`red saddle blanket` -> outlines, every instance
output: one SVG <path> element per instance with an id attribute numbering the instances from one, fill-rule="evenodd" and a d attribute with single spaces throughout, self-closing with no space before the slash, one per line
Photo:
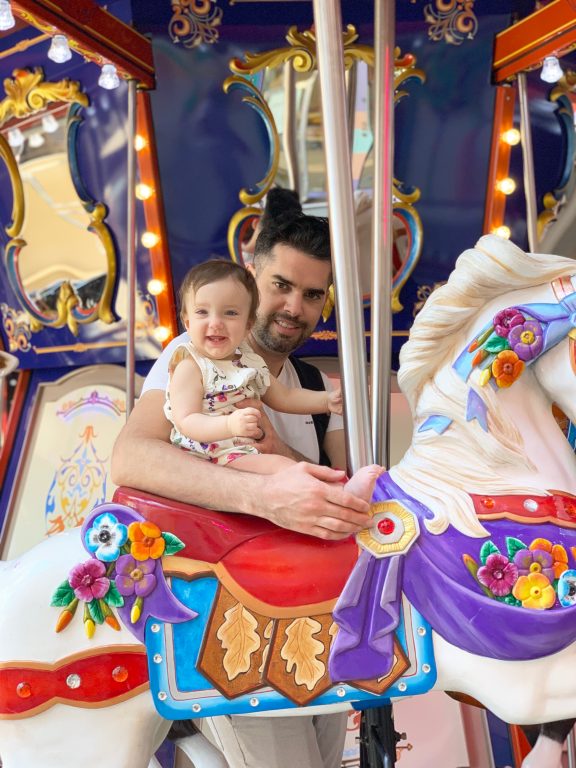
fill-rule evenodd
<path id="1" fill-rule="evenodd" d="M 221 563 L 236 583 L 255 598 L 270 605 L 288 608 L 336 600 L 344 587 L 358 557 L 358 549 L 353 537 L 338 541 L 326 541 L 280 528 L 268 521 L 246 515 L 218 512 L 151 495 L 137 490 L 121 487 L 115 491 L 114 502 L 131 507 L 148 520 L 179 537 L 186 546 L 178 555 L 191 559 L 216 564 Z"/>

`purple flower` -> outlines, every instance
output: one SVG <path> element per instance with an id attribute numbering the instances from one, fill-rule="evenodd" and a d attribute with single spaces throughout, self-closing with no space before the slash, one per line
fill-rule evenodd
<path id="1" fill-rule="evenodd" d="M 514 555 L 514 562 L 518 569 L 519 575 L 526 576 L 531 573 L 541 573 L 549 579 L 550 583 L 553 583 L 555 578 L 553 566 L 553 558 L 551 554 L 543 550 L 536 549 L 532 550 L 526 549 L 521 549 Z"/>
<path id="2" fill-rule="evenodd" d="M 496 314 L 493 319 L 493 323 L 495 332 L 498 336 L 506 338 L 508 337 L 511 329 L 524 323 L 526 318 L 515 308 L 506 308 Z"/>
<path id="3" fill-rule="evenodd" d="M 97 599 L 103 598 L 108 592 L 110 584 L 110 580 L 105 576 L 106 570 L 106 566 L 98 560 L 91 559 L 83 563 L 74 566 L 70 572 L 68 580 L 70 585 L 74 591 L 76 597 L 87 602 Z"/>
<path id="4" fill-rule="evenodd" d="M 543 346 L 543 332 L 541 324 L 535 320 L 529 320 L 520 325 L 516 325 L 510 329 L 508 340 L 511 347 L 521 360 L 526 361 L 532 360 L 538 356 L 542 350 Z"/>
<path id="5" fill-rule="evenodd" d="M 156 566 L 156 561 L 152 559 L 148 559 L 141 561 L 137 561 L 130 555 L 123 555 L 118 558 L 116 565 L 116 576 L 115 583 L 120 594 L 124 596 L 129 596 L 134 594 L 138 597 L 146 597 L 156 588 L 157 580 L 153 572 Z"/>
<path id="6" fill-rule="evenodd" d="M 487 557 L 486 564 L 480 568 L 477 573 L 478 580 L 492 592 L 495 596 L 502 597 L 510 594 L 515 583 L 518 577 L 518 568 L 514 564 L 509 562 L 507 558 L 501 554 L 493 553 Z"/>

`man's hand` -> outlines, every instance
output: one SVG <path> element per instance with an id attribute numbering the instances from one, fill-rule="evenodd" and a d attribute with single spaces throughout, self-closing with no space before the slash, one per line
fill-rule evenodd
<path id="1" fill-rule="evenodd" d="M 243 437 L 257 439 L 262 436 L 262 429 L 260 423 L 262 413 L 256 408 L 248 407 L 240 410 L 236 410 L 231 414 L 227 416 L 227 427 L 230 431 L 232 437 Z"/>
<path id="2" fill-rule="evenodd" d="M 342 483 L 345 476 L 343 471 L 333 470 L 327 467 L 301 462 L 287 469 L 268 477 L 268 482 L 264 486 L 260 498 L 254 501 L 251 513 L 269 520 L 277 525 L 287 529 L 329 540 L 343 539 L 369 526 L 371 522 L 368 503 L 346 491 Z"/>

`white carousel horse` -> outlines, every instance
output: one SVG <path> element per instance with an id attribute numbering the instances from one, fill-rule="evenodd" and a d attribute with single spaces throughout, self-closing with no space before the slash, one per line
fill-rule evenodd
<path id="1" fill-rule="evenodd" d="M 399 380 L 412 408 L 415 426 L 412 445 L 402 461 L 378 482 L 374 498 L 375 526 L 358 539 L 364 549 L 333 614 L 340 627 L 334 641 L 332 627 L 324 624 L 333 679 L 361 682 L 385 676 L 399 655 L 391 637 L 398 624 L 398 592 L 402 590 L 432 626 L 437 669 L 435 688 L 469 694 L 506 721 L 524 724 L 576 717 L 576 609 L 571 571 L 576 577 L 576 458 L 553 418 L 550 402 L 555 402 L 576 423 L 576 377 L 570 364 L 575 357 L 570 333 L 576 326 L 576 270 L 572 261 L 558 257 L 526 255 L 509 242 L 488 235 L 460 258 L 448 284 L 434 293 L 416 320 L 409 342 L 404 346 Z M 73 768 L 99 768 L 102 764 L 144 768 L 170 725 L 157 714 L 147 684 L 147 667 L 141 643 L 148 615 L 192 625 L 197 612 L 169 594 L 160 569 L 119 566 L 118 555 L 94 555 L 95 546 L 109 546 L 106 539 L 90 540 L 90 530 L 57 536 L 0 569 L 0 754 L 4 768 Z M 265 599 L 258 593 L 259 617 L 248 634 L 261 652 L 249 674 L 257 674 L 247 698 L 255 706 L 265 698 L 257 682 L 273 654 L 278 633 L 269 627 L 287 613 L 265 613 Z M 227 563 L 179 559 L 175 572 L 186 571 L 190 580 L 214 572 L 232 592 L 238 587 L 231 577 L 241 567 L 242 557 Z M 92 637 L 96 616 L 86 607 L 71 618 L 86 587 L 96 603 L 106 598 L 97 634 Z M 144 611 L 135 582 L 146 592 L 153 574 L 166 605 L 159 600 Z M 116 585 L 129 597 L 119 610 L 125 624 L 119 626 L 114 611 L 121 601 L 106 581 L 116 561 Z M 219 530 L 227 541 L 242 521 L 219 519 Z M 230 595 L 222 597 L 224 617 L 239 608 Z M 326 542 L 319 542 L 310 562 L 326 556 Z M 411 693 L 409 684 L 395 684 L 393 696 Z M 94 567 L 84 571 L 87 537 Z M 60 606 L 59 633 L 53 632 L 58 611 L 49 604 L 55 597 Z M 231 642 L 223 622 L 213 636 Z M 506 345 L 509 326 L 523 326 Z M 313 575 L 322 578 L 330 568 L 323 564 Z M 146 544 L 153 554 L 155 537 L 146 535 Z M 317 546 L 307 537 L 301 537 L 303 547 Z M 297 535 L 281 531 L 277 533 L 294 542 Z M 225 701 L 234 708 L 234 693 L 229 691 Z M 223 558 L 241 551 L 236 543 Z M 138 640 L 124 627 L 132 622 Z M 155 699 L 165 698 L 165 691 L 155 691 Z M 245 582 L 240 592 L 251 599 Z M 301 629 L 311 614 L 302 614 Z M 338 682 L 337 697 L 346 691 Z M 290 655 L 286 664 L 299 666 Z M 314 670 L 324 665 L 315 658 Z M 309 567 L 301 582 L 312 575 Z"/>

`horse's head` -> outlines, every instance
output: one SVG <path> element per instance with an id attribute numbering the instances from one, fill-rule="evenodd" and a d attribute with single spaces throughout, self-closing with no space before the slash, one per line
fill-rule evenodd
<path id="1" fill-rule="evenodd" d="M 558 404 L 570 418 L 576 419 L 576 407 L 571 393 L 576 386 L 576 364 L 573 369 L 576 316 L 576 277 L 572 285 L 571 275 L 576 273 L 576 265 L 572 260 L 550 255 L 527 254 L 509 242 L 493 236 L 484 236 L 474 248 L 462 253 L 447 284 L 436 291 L 415 320 L 410 339 L 402 350 L 399 382 L 411 405 L 415 426 L 412 446 L 396 471 L 397 480 L 426 496 L 436 515 L 430 529 L 440 532 L 450 522 L 465 532 L 480 534 L 483 530 L 475 517 L 469 499 L 469 493 L 495 493 L 546 492 L 545 478 L 533 484 L 529 480 L 536 470 L 535 452 L 527 436 L 534 432 L 529 421 L 538 420 L 547 431 L 552 422 L 550 401 Z M 429 477 L 436 478 L 432 489 Z"/>

